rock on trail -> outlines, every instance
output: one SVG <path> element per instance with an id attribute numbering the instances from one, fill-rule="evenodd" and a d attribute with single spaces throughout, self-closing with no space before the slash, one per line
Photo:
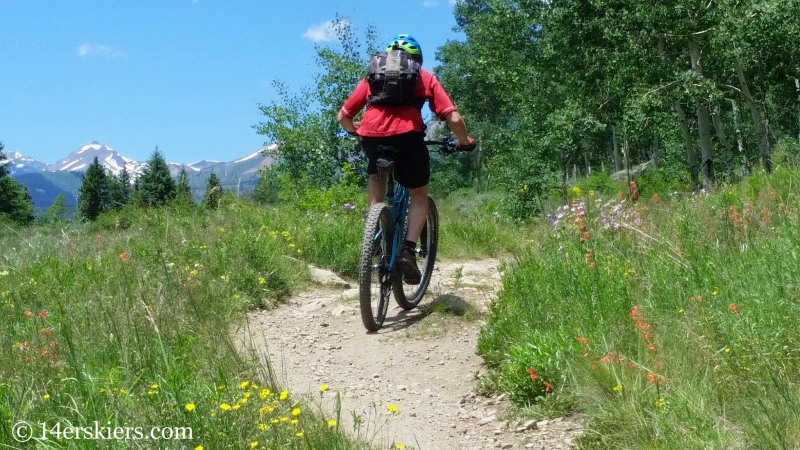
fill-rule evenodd
<path id="1" fill-rule="evenodd" d="M 334 419 L 337 392 L 341 399 L 339 425 L 352 434 L 378 448 L 389 449 L 396 443 L 420 450 L 479 449 L 568 449 L 582 428 L 579 419 L 569 417 L 546 421 L 504 420 L 507 405 L 504 397 L 486 398 L 475 394 L 476 376 L 483 368 L 475 350 L 480 316 L 485 314 L 500 285 L 497 259 L 454 263 L 437 261 L 431 284 L 420 308 L 407 312 L 392 304 L 383 327 L 378 333 L 367 333 L 361 322 L 356 285 L 324 270 L 312 268 L 313 289 L 298 294 L 276 309 L 251 312 L 237 338 L 262 360 L 268 358 L 281 386 L 290 390 L 293 395 L 305 395 L 321 407 L 326 417 Z M 329 390 L 321 392 L 319 385 L 329 385 Z M 354 428 L 354 416 L 361 424 Z"/>

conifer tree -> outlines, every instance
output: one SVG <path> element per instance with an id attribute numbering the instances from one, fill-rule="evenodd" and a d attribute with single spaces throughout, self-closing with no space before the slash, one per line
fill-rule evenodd
<path id="1" fill-rule="evenodd" d="M 127 203 L 127 199 L 125 197 L 125 190 L 121 178 L 108 171 L 106 175 L 107 183 L 107 190 L 104 203 L 105 207 L 105 210 L 120 209 Z"/>
<path id="2" fill-rule="evenodd" d="M 174 179 L 169 172 L 169 168 L 161 152 L 156 148 L 147 163 L 147 166 L 136 180 L 137 191 L 137 196 L 142 205 L 146 207 L 157 207 L 161 206 L 175 198 L 176 192 L 176 184 Z"/>
<path id="3" fill-rule="evenodd" d="M 86 220 L 92 221 L 96 219 L 100 214 L 106 210 L 106 205 L 108 184 L 107 175 L 104 168 L 99 162 L 96 156 L 83 176 L 82 184 L 79 189 L 78 200 L 78 209 L 79 217 Z"/>
<path id="4" fill-rule="evenodd" d="M 188 181 L 186 173 L 185 166 L 182 166 L 181 171 L 178 178 L 178 182 L 176 192 L 176 202 L 183 204 L 194 204 L 194 196 Z"/>
<path id="5" fill-rule="evenodd" d="M 219 205 L 223 193 L 220 181 L 216 174 L 212 172 L 207 182 L 203 203 L 208 209 L 216 209 Z"/>
<path id="6" fill-rule="evenodd" d="M 3 146 L 0 142 L 0 220 L 7 219 L 20 224 L 28 224 L 34 221 L 33 210 L 33 204 L 28 189 L 12 178 L 10 176 L 5 162 L 7 158 L 3 152 Z"/>
<path id="7" fill-rule="evenodd" d="M 130 200 L 131 192 L 131 181 L 130 174 L 124 166 L 122 170 L 120 173 L 119 178 L 122 185 L 123 191 L 124 203 L 126 203 Z"/>

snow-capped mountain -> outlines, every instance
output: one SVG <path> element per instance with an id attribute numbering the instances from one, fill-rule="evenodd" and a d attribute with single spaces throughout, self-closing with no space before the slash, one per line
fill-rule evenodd
<path id="1" fill-rule="evenodd" d="M 0 165 L 5 165 L 11 174 L 27 172 L 32 172 L 46 170 L 47 164 L 15 151 L 16 152 L 5 154 L 7 160 L 0 162 Z"/>
<path id="2" fill-rule="evenodd" d="M 54 164 L 47 167 L 48 170 L 57 171 L 82 172 L 86 170 L 96 156 L 101 164 L 117 176 L 122 170 L 124 166 L 128 171 L 134 177 L 139 174 L 146 165 L 145 163 L 139 162 L 123 156 L 118 153 L 111 148 L 98 142 L 94 141 L 93 142 L 82 146 Z"/>
<path id="3" fill-rule="evenodd" d="M 37 208 L 45 208 L 51 205 L 53 200 L 57 194 L 66 192 L 68 203 L 74 202 L 83 174 L 95 158 L 111 172 L 118 175 L 124 166 L 134 180 L 140 174 L 147 164 L 122 156 L 110 147 L 96 141 L 82 146 L 54 164 L 47 164 L 16 152 L 5 153 L 8 160 L 3 162 L 9 169 L 10 174 L 29 188 Z M 172 175 L 176 177 L 184 166 L 192 189 L 202 193 L 209 175 L 213 172 L 220 178 L 223 187 L 239 192 L 253 188 L 257 180 L 259 169 L 272 163 L 274 158 L 268 154 L 278 146 L 271 144 L 230 162 L 203 160 L 188 164 L 167 163 Z"/>
<path id="4" fill-rule="evenodd" d="M 190 163 L 185 165 L 188 171 L 195 171 L 195 172 L 203 170 L 224 162 L 220 161 L 214 160 L 202 160 L 196 162 Z"/>

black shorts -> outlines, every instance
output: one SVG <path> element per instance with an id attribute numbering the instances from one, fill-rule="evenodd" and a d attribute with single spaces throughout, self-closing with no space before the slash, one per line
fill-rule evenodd
<path id="1" fill-rule="evenodd" d="M 416 132 L 411 132 L 393 136 L 376 138 L 372 137 L 362 137 L 362 144 L 363 150 L 368 159 L 367 166 L 367 174 L 374 174 L 378 173 L 376 162 L 377 158 L 377 145 L 395 145 L 399 151 L 395 159 L 396 163 L 396 169 L 394 175 L 396 181 L 407 188 L 411 189 L 420 188 L 430 183 L 430 163 L 429 150 L 424 143 L 425 134 Z"/>

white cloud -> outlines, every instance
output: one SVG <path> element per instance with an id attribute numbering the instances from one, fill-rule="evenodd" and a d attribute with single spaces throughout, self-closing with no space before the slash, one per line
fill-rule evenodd
<path id="1" fill-rule="evenodd" d="M 109 45 L 85 42 L 77 48 L 77 54 L 82 57 L 95 56 L 100 56 L 109 59 L 114 59 L 124 57 L 124 53 Z"/>
<path id="2" fill-rule="evenodd" d="M 438 2 L 434 0 L 426 0 L 423 2 L 423 6 L 426 7 L 430 7 L 437 6 L 438 4 Z"/>
<path id="3" fill-rule="evenodd" d="M 303 35 L 305 38 L 315 42 L 326 41 L 333 41 L 337 40 L 337 31 L 341 30 L 342 28 L 350 26 L 349 20 L 344 19 L 335 22 L 333 21 L 328 21 L 315 26 L 311 26 Z"/>

